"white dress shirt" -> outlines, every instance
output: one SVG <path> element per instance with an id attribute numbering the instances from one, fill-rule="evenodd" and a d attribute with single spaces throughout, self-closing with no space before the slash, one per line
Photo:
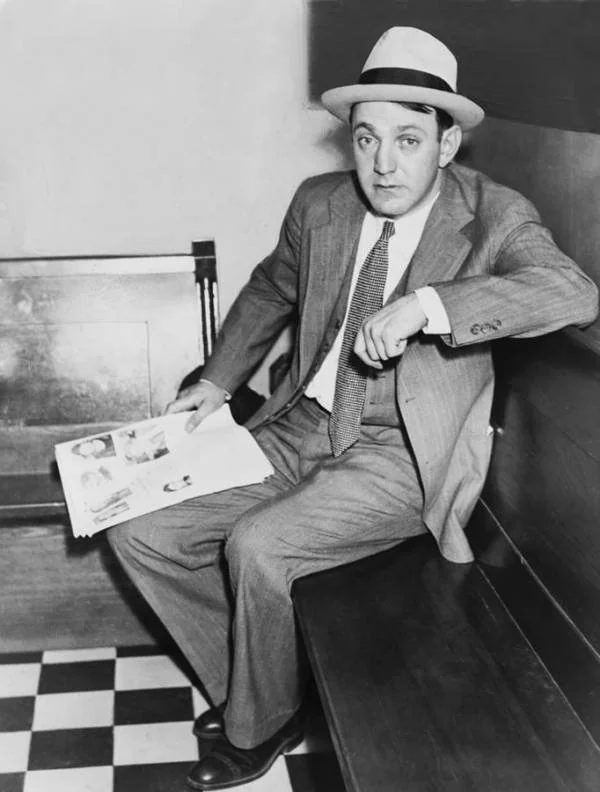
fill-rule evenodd
<path id="1" fill-rule="evenodd" d="M 317 400 L 325 409 L 331 411 L 333 401 L 338 364 L 349 307 L 362 264 L 381 235 L 386 218 L 377 216 L 367 211 L 363 222 L 356 255 L 344 321 L 331 348 L 318 371 L 307 386 L 306 395 Z M 395 233 L 388 241 L 388 270 L 383 299 L 384 303 L 391 294 L 406 270 L 421 238 L 426 221 L 439 193 L 436 193 L 426 204 L 394 221 Z M 432 287 L 425 287 L 414 291 L 428 320 L 423 332 L 433 334 L 444 334 L 450 332 L 448 317 L 439 296 Z"/>

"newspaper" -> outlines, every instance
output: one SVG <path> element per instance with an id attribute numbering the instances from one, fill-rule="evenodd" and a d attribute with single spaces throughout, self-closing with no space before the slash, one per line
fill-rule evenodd
<path id="1" fill-rule="evenodd" d="M 131 424 L 111 431 L 57 444 L 55 452 L 74 536 L 90 536 L 126 520 L 205 494 L 260 482 L 273 473 L 270 463 L 248 430 L 234 422 L 227 404 L 205 419 L 191 434 L 184 429 L 191 412 L 176 413 Z"/>

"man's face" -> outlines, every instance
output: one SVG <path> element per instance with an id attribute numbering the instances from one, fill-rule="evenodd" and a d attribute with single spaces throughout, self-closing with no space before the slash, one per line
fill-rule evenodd
<path id="1" fill-rule="evenodd" d="M 398 218 L 424 202 L 438 186 L 442 167 L 452 159 L 460 142 L 460 130 L 456 126 L 444 132 L 440 142 L 436 115 L 411 110 L 393 102 L 365 102 L 355 105 L 352 121 L 352 138 L 354 155 L 359 183 L 374 212 L 392 219 Z"/>

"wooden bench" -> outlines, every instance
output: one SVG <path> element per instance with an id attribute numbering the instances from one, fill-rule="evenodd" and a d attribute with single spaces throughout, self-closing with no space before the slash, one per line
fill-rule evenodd
<path id="1" fill-rule="evenodd" d="M 580 343 L 577 334 L 562 333 L 529 342 L 506 342 L 496 353 L 500 386 L 496 403 L 497 434 L 489 480 L 468 529 L 478 559 L 474 564 L 454 565 L 442 559 L 430 538 L 421 536 L 383 554 L 296 581 L 293 592 L 298 618 L 348 792 L 419 792 L 427 790 L 494 792 L 594 792 L 600 788 L 600 458 L 600 356 Z"/>
<path id="2" fill-rule="evenodd" d="M 3 583 L 3 600 L 0 612 L 0 647 L 2 651 L 147 642 L 162 634 L 154 617 L 120 572 L 101 535 L 89 540 L 74 540 L 70 533 L 62 491 L 53 462 L 54 443 L 159 414 L 183 381 L 192 382 L 212 348 L 218 322 L 214 242 L 194 242 L 191 255 L 104 257 L 0 260 L 0 548 L 0 573 Z"/>

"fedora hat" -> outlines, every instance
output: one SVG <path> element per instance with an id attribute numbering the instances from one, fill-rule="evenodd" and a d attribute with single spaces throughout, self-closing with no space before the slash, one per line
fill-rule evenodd
<path id="1" fill-rule="evenodd" d="M 420 103 L 445 110 L 463 130 L 471 129 L 482 121 L 484 116 L 484 110 L 469 99 L 457 93 L 457 61 L 451 51 L 440 41 L 425 31 L 410 27 L 395 27 L 386 31 L 375 44 L 364 66 L 357 84 L 330 89 L 322 94 L 321 100 L 324 107 L 343 121 L 349 121 L 350 109 L 355 103 L 373 101 L 410 102 Z"/>

